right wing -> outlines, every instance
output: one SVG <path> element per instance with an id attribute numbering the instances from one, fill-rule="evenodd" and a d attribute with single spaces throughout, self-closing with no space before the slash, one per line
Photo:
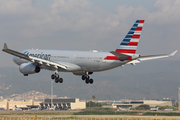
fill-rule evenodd
<path id="1" fill-rule="evenodd" d="M 150 60 L 162 58 L 173 56 L 175 55 L 178 50 L 177 50 L 172 53 L 168 55 L 166 54 L 153 55 L 141 56 L 139 58 L 135 60 L 133 60 L 127 63 L 127 64 L 131 64 L 135 65 L 135 63 L 140 63 L 142 61 Z"/>
<path id="2" fill-rule="evenodd" d="M 8 44 L 4 43 L 4 46 L 2 51 L 6 52 L 12 55 L 15 55 L 16 56 L 32 62 L 35 64 L 43 65 L 53 67 L 56 69 L 61 68 L 65 70 L 67 69 L 67 66 L 66 66 L 62 64 L 56 63 L 56 62 L 43 59 L 35 57 L 29 56 L 23 53 L 18 52 L 11 49 L 8 49 L 7 45 Z"/>

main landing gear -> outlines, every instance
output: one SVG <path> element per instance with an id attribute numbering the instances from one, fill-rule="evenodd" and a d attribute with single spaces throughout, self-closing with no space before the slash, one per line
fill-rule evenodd
<path id="1" fill-rule="evenodd" d="M 59 83 L 57 82 L 62 83 L 63 82 L 63 78 L 59 78 L 59 75 L 56 73 L 51 75 L 51 79 L 55 79 L 55 83 Z"/>
<path id="2" fill-rule="evenodd" d="M 88 72 L 84 75 L 82 75 L 82 80 L 84 80 L 86 84 L 90 84 L 88 83 L 93 84 L 93 79 L 92 79 L 88 76 L 93 73 L 92 72 Z M 55 83 L 59 83 L 57 82 L 62 83 L 63 82 L 63 78 L 60 78 L 58 72 L 59 71 L 54 71 L 54 74 L 51 75 L 51 79 L 55 80 Z"/>
<path id="3" fill-rule="evenodd" d="M 82 75 L 82 80 L 85 80 L 85 83 L 88 84 L 88 83 L 93 84 L 93 79 L 90 79 L 89 75 Z"/>

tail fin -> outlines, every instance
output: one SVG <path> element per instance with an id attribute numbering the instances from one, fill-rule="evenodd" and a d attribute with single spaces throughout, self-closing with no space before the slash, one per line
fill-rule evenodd
<path id="1" fill-rule="evenodd" d="M 132 27 L 123 40 L 116 50 L 115 52 L 129 54 L 135 54 L 136 52 L 137 46 L 139 41 L 143 26 L 145 20 L 137 20 Z"/>

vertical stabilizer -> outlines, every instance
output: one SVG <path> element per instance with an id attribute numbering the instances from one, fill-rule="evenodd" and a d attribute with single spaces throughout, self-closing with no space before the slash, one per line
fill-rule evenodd
<path id="1" fill-rule="evenodd" d="M 145 20 L 137 20 L 132 27 L 123 40 L 116 50 L 115 52 L 129 54 L 135 54 L 136 52 L 136 51 L 140 37 L 142 31 L 143 25 Z"/>

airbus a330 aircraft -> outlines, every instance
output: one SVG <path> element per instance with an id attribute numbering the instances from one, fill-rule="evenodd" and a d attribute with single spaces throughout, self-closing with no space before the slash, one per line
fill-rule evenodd
<path id="1" fill-rule="evenodd" d="M 90 51 L 75 51 L 55 50 L 51 50 L 33 49 L 29 49 L 18 52 L 8 48 L 6 44 L 7 43 L 4 43 L 4 47 L 2 51 L 6 52 L 10 54 L 14 55 L 13 60 L 18 66 L 19 64 L 19 70 L 24 76 L 28 76 L 28 74 L 39 73 L 41 69 L 44 69 L 54 71 L 54 74 L 50 75 L 53 80 L 54 78 L 56 83 L 62 83 L 63 79 L 59 77 L 58 71 L 59 72 L 71 72 L 75 75 L 79 75 L 82 76 L 82 80 L 84 80 L 88 85 L 88 83 L 92 84 L 93 83 L 93 79 L 92 79 L 88 76 L 94 73 L 92 72 L 96 72 L 108 70 L 127 64 L 135 65 L 136 63 L 140 63 L 141 61 L 162 58 L 172 56 L 177 52 L 177 50 L 172 53 L 168 55 L 164 54 L 158 55 L 150 55 L 142 56 L 136 53 L 137 46 L 139 41 L 143 26 L 144 22 L 144 20 L 137 20 L 132 27 L 118 47 L 115 51 L 106 52 Z"/>
<path id="2" fill-rule="evenodd" d="M 150 108 L 150 111 L 158 111 L 159 107 L 155 108 Z"/>
<path id="3" fill-rule="evenodd" d="M 122 111 L 128 111 L 132 108 L 130 106 L 128 109 L 124 109 L 120 107 L 119 106 L 119 110 Z"/>

